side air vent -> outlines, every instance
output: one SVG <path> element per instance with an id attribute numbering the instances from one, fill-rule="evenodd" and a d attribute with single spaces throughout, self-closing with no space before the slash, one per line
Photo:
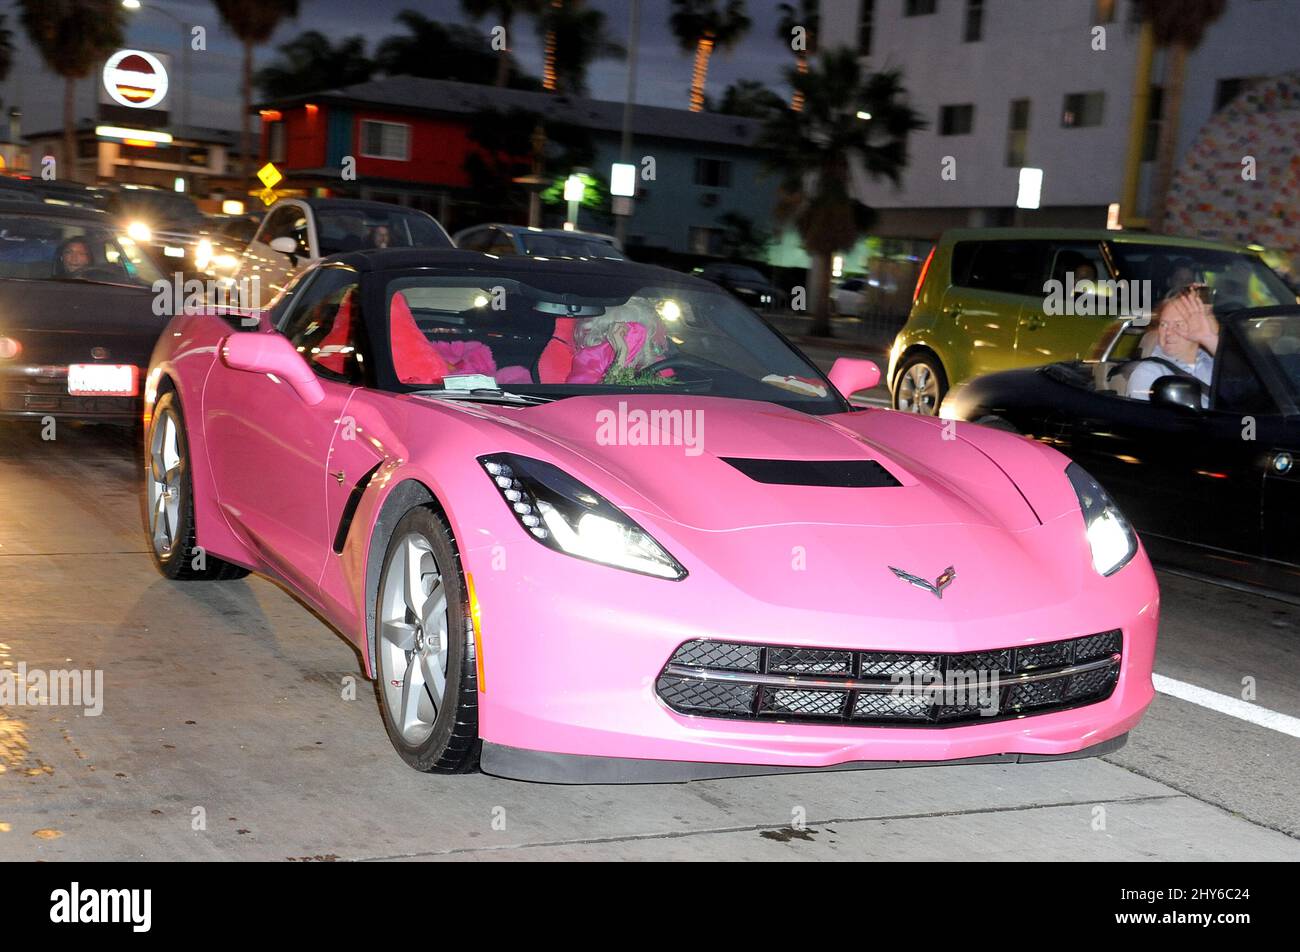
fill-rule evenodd
<path id="1" fill-rule="evenodd" d="M 898 487 L 902 484 L 879 463 L 873 460 L 817 460 L 811 461 L 723 458 L 724 461 L 757 482 L 772 484 L 821 487 L 862 488 Z"/>

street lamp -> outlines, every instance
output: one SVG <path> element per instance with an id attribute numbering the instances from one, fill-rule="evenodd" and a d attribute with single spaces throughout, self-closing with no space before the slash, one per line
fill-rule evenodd
<path id="1" fill-rule="evenodd" d="M 183 19 L 157 5 L 150 5 L 146 7 L 142 0 L 121 0 L 122 7 L 129 11 L 147 10 L 165 17 L 177 24 L 182 30 L 182 81 L 181 86 L 182 94 L 180 115 L 182 125 L 188 125 L 190 120 L 190 87 L 191 67 L 190 25 Z"/>

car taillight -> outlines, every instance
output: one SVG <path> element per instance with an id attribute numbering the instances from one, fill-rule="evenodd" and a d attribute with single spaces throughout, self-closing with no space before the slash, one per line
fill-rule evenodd
<path id="1" fill-rule="evenodd" d="M 932 247 L 924 262 L 920 271 L 913 295 L 913 305 L 917 302 L 920 294 L 937 247 Z"/>
<path id="2" fill-rule="evenodd" d="M 0 359 L 12 359 L 17 357 L 22 351 L 22 345 L 18 340 L 7 337 L 0 337 Z"/>

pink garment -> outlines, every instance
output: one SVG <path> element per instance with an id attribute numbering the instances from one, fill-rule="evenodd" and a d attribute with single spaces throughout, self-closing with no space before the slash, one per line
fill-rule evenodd
<path id="1" fill-rule="evenodd" d="M 527 384 L 533 383 L 532 374 L 527 368 L 519 365 L 514 365 L 498 369 L 495 374 L 495 380 L 500 385 Z"/>
<path id="2" fill-rule="evenodd" d="M 574 354 L 572 368 L 565 383 L 573 384 L 599 384 L 614 362 L 615 352 L 612 344 L 606 341 L 598 345 L 579 349 Z"/>
<path id="3" fill-rule="evenodd" d="M 478 341 L 456 341 L 450 342 L 440 341 L 432 343 L 434 348 L 450 367 L 452 373 L 467 374 L 471 373 L 493 375 L 497 369 L 490 347 Z"/>

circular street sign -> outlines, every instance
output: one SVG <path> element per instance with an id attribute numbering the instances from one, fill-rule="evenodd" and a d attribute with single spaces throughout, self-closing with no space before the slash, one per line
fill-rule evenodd
<path id="1" fill-rule="evenodd" d="M 103 79 L 105 89 L 114 102 L 126 107 L 142 109 L 154 108 L 162 102 L 168 90 L 168 76 L 162 61 L 153 54 L 138 50 L 120 50 L 110 56 L 104 66 Z"/>

